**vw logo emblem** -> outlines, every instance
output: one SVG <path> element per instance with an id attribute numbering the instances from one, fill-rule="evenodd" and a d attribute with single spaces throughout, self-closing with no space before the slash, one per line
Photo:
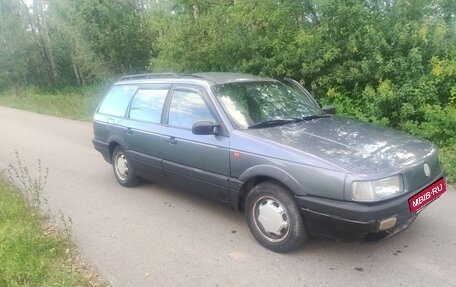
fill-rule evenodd
<path id="1" fill-rule="evenodd" d="M 425 163 L 424 166 L 424 174 L 428 177 L 430 176 L 431 172 L 431 171 L 430 167 L 428 163 Z"/>

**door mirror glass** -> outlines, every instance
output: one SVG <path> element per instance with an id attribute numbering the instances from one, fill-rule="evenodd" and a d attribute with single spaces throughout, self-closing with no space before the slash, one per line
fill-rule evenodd
<path id="1" fill-rule="evenodd" d="M 210 121 L 198 121 L 194 123 L 192 127 L 192 133 L 198 135 L 206 135 L 217 134 L 218 132 L 218 128 L 219 126 Z"/>

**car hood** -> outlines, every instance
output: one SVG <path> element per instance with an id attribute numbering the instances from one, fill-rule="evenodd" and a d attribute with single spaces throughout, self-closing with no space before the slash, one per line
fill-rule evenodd
<path id="1" fill-rule="evenodd" d="M 393 129 L 380 127 L 372 124 L 335 116 L 333 117 L 323 118 L 291 124 L 267 128 L 246 130 L 245 132 L 282 148 L 294 150 L 297 158 L 287 160 L 305 161 L 305 155 L 315 157 L 337 166 L 349 172 L 364 173 L 379 172 L 412 164 L 430 155 L 435 148 L 430 142 L 410 136 Z M 275 156 L 280 157 L 280 151 Z M 281 149 L 273 149 L 277 152 Z"/>

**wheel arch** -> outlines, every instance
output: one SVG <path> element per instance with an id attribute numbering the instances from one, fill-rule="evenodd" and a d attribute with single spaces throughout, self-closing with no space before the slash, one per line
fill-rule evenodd
<path id="1" fill-rule="evenodd" d="M 240 190 L 239 201 L 238 205 L 240 210 L 244 210 L 245 199 L 252 188 L 257 185 L 265 181 L 271 180 L 276 182 L 284 186 L 292 195 L 299 194 L 303 194 L 304 190 L 303 186 L 287 172 L 279 168 L 265 165 L 253 167 L 245 171 L 239 178 L 243 183 Z"/>
<path id="2" fill-rule="evenodd" d="M 126 148 L 126 146 L 125 142 L 121 137 L 117 136 L 113 136 L 107 141 L 109 142 L 108 146 L 109 162 L 110 163 L 112 163 L 112 157 L 114 149 L 118 146 L 123 146 L 121 147 Z"/>
<path id="3" fill-rule="evenodd" d="M 108 147 L 109 157 L 109 162 L 112 163 L 112 158 L 113 152 L 116 147 L 120 145 L 120 144 L 115 141 L 111 141 L 113 142 L 110 142 Z"/>

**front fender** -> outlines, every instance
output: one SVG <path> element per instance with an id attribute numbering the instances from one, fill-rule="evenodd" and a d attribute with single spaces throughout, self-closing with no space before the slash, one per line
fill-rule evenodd
<path id="1" fill-rule="evenodd" d="M 257 165 L 250 168 L 246 170 L 239 176 L 239 180 L 246 183 L 250 179 L 256 177 L 268 177 L 276 180 L 280 182 L 291 190 L 295 195 L 299 194 L 300 195 L 307 195 L 304 190 L 303 186 L 291 175 L 287 172 L 277 167 L 272 166 L 268 165 Z"/>

